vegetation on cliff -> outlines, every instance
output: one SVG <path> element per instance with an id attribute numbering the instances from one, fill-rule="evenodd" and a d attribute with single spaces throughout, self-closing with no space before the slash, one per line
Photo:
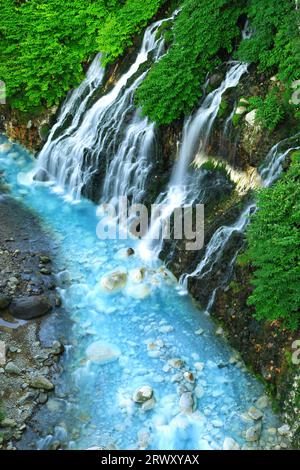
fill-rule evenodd
<path id="1" fill-rule="evenodd" d="M 299 78 L 300 50 L 299 27 L 299 13 L 293 0 L 286 0 L 280 3 L 276 0 L 235 1 L 225 0 L 183 0 L 182 10 L 175 22 L 173 30 L 173 41 L 167 54 L 152 69 L 138 91 L 137 96 L 145 114 L 158 123 L 168 124 L 183 114 L 188 114 L 202 94 L 201 86 L 204 82 L 205 76 L 209 73 L 232 52 L 236 42 L 240 39 L 240 44 L 235 54 L 236 59 L 258 64 L 259 70 L 267 74 L 278 74 L 278 78 L 288 90 L 289 98 L 292 92 L 290 88 L 292 81 Z M 247 16 L 253 36 L 241 39 L 240 27 L 242 18 Z M 273 106 L 275 94 L 260 103 L 262 117 L 269 112 L 270 100 Z M 272 131 L 280 120 L 271 126 L 269 119 L 266 126 Z M 282 105 L 279 98 L 275 104 L 282 110 Z M 266 124 L 264 118 L 261 124 Z"/>
<path id="2" fill-rule="evenodd" d="M 234 54 L 237 59 L 258 64 L 259 69 L 266 74 L 278 74 L 278 78 L 287 89 L 287 102 L 291 92 L 290 86 L 299 76 L 300 51 L 298 21 L 299 10 L 295 9 L 295 0 L 286 0 L 282 3 L 275 0 L 183 0 L 172 2 L 173 8 L 179 5 L 180 11 L 173 22 L 172 29 L 168 25 L 162 33 L 166 36 L 167 53 L 155 64 L 137 92 L 137 102 L 152 120 L 161 124 L 168 124 L 191 111 L 202 95 L 202 86 L 208 74 Z M 98 52 L 103 52 L 102 65 L 115 61 L 133 43 L 133 39 L 155 15 L 161 6 L 172 4 L 167 0 L 65 0 L 30 0 L 26 1 L 0 0 L 1 15 L 0 34 L 0 79 L 6 83 L 8 101 L 11 106 L 22 111 L 30 111 L 41 106 L 50 107 L 61 102 L 69 89 L 79 84 L 83 77 L 86 63 Z M 280 100 L 274 94 L 259 102 L 263 118 L 274 104 L 282 111 Z M 241 29 L 247 16 L 253 31 L 252 37 L 242 39 Z M 267 121 L 266 126 L 271 131 L 275 124 Z M 280 115 L 273 122 L 279 122 Z"/>
<path id="3" fill-rule="evenodd" d="M 253 283 L 255 289 L 249 299 L 249 304 L 255 306 L 257 318 L 269 321 L 282 320 L 284 325 L 294 330 L 300 325 L 300 294 L 299 290 L 300 278 L 300 259 L 299 255 L 300 237 L 300 152 L 295 152 L 292 157 L 292 162 L 289 169 L 273 187 L 262 189 L 258 194 L 258 210 L 255 214 L 247 232 L 248 248 L 247 255 L 255 268 Z"/>
<path id="4" fill-rule="evenodd" d="M 234 40 L 240 37 L 241 33 L 237 23 L 244 10 L 244 0 L 234 2 L 226 0 L 203 0 L 199 1 L 191 0 L 184 0 L 181 11 L 175 21 L 173 31 L 173 42 L 167 53 L 152 69 L 140 87 L 137 93 L 138 102 L 143 107 L 143 112 L 154 121 L 164 124 L 168 124 L 183 114 L 188 114 L 202 95 L 202 86 L 208 73 L 215 69 L 233 49 Z"/>

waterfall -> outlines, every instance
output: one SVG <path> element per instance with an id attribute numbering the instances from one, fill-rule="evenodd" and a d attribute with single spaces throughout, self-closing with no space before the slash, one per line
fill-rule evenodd
<path id="1" fill-rule="evenodd" d="M 225 248 L 232 235 L 234 232 L 243 233 L 248 223 L 250 214 L 255 210 L 256 206 L 253 204 L 249 204 L 239 217 L 237 221 L 232 225 L 228 226 L 222 226 L 217 229 L 213 235 L 205 251 L 205 253 L 202 259 L 196 268 L 192 273 L 182 275 L 179 281 L 185 292 L 187 290 L 188 278 L 195 277 L 202 278 L 206 274 L 212 271 L 215 266 L 222 257 Z"/>
<path id="2" fill-rule="evenodd" d="M 186 293 L 188 288 L 188 279 L 194 277 L 200 279 L 204 277 L 207 273 L 211 272 L 223 255 L 227 245 L 233 233 L 238 233 L 243 234 L 247 227 L 250 219 L 250 215 L 258 208 L 252 201 L 247 206 L 234 224 L 220 227 L 216 230 L 208 244 L 202 259 L 196 268 L 192 273 L 182 275 L 179 282 L 183 293 Z M 300 133 L 291 138 L 285 139 L 274 146 L 267 155 L 264 165 L 260 169 L 260 173 L 263 187 L 269 187 L 279 176 L 282 170 L 281 165 L 285 158 L 291 151 L 298 150 L 300 147 L 296 145 L 297 139 L 299 139 Z M 239 252 L 236 252 L 228 266 L 225 278 L 223 279 L 222 286 L 226 283 L 230 277 L 231 269 Z M 215 288 L 211 295 L 206 311 L 209 312 L 214 302 L 216 292 Z M 291 148 L 290 145 L 294 140 L 295 143 Z M 288 143 L 289 147 L 285 148 Z"/>
<path id="3" fill-rule="evenodd" d="M 191 116 L 186 120 L 183 131 L 183 138 L 180 147 L 178 159 L 174 166 L 173 172 L 166 193 L 160 195 L 156 203 L 159 207 L 159 214 L 153 221 L 147 234 L 140 244 L 139 251 L 142 258 L 148 260 L 157 258 L 162 248 L 163 241 L 163 237 L 161 233 L 164 223 L 171 215 L 175 209 L 186 203 L 189 195 L 189 190 L 187 184 L 188 168 L 196 154 L 204 154 L 207 146 L 213 125 L 218 113 L 222 99 L 223 94 L 230 88 L 235 87 L 239 83 L 240 79 L 247 70 L 247 64 L 234 62 L 226 75 L 225 79 L 217 89 L 207 95 L 199 109 L 194 116 Z"/>
<path id="4" fill-rule="evenodd" d="M 103 197 L 107 199 L 120 195 L 133 194 L 133 188 L 137 188 L 138 195 L 142 193 L 143 188 L 150 164 L 149 159 L 150 149 L 154 140 L 154 124 L 141 116 L 139 110 L 135 110 L 134 103 L 134 93 L 146 75 L 146 70 L 136 78 L 139 67 L 148 60 L 149 53 L 153 54 L 154 60 L 158 60 L 163 52 L 163 38 L 156 38 L 159 26 L 172 17 L 154 23 L 146 29 L 141 47 L 136 59 L 127 72 L 122 76 L 108 93 L 98 99 L 90 109 L 86 109 L 86 104 L 91 94 L 100 86 L 104 72 L 100 67 L 100 56 L 96 57 L 90 68 L 86 79 L 78 89 L 73 92 L 64 105 L 58 121 L 39 156 L 38 163 L 38 174 L 47 175 L 48 179 L 53 180 L 61 191 L 67 190 L 68 198 L 79 199 L 83 189 L 88 188 L 92 178 L 98 172 L 101 167 L 105 169 L 108 159 L 112 162 L 106 173 Z M 71 125 L 62 131 L 62 135 L 57 136 L 58 128 L 65 128 L 66 119 L 69 114 L 73 114 Z M 77 108 L 78 103 L 86 92 L 88 87 L 89 93 Z"/>

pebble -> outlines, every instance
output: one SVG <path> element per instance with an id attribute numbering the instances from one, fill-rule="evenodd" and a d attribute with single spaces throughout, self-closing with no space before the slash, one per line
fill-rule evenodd
<path id="1" fill-rule="evenodd" d="M 195 378 L 193 373 L 188 371 L 186 371 L 185 373 L 184 371 L 184 376 L 185 380 L 191 383 L 194 383 L 195 382 Z"/>
<path id="2" fill-rule="evenodd" d="M 278 429 L 278 434 L 281 436 L 287 436 L 290 432 L 290 426 L 286 424 L 285 424 L 279 428 Z"/>
<path id="3" fill-rule="evenodd" d="M 262 418 L 263 416 L 263 412 L 254 407 L 250 407 L 248 411 L 248 415 L 249 415 L 251 419 L 256 420 L 258 420 Z"/>
<path id="4" fill-rule="evenodd" d="M 64 346 L 58 341 L 53 341 L 52 347 L 51 349 L 51 353 L 55 355 L 59 355 L 63 353 L 64 351 Z"/>
<path id="5" fill-rule="evenodd" d="M 19 399 L 18 403 L 21 405 L 32 402 L 36 397 L 36 393 L 35 393 L 31 391 L 27 393 Z"/>
<path id="6" fill-rule="evenodd" d="M 152 397 L 152 398 L 146 401 L 142 404 L 142 410 L 145 411 L 149 411 L 153 409 L 155 407 L 156 401 L 154 397 Z"/>
<path id="7" fill-rule="evenodd" d="M 45 393 L 40 393 L 38 397 L 38 401 L 40 404 L 44 404 L 46 403 L 48 399 L 48 395 Z"/>
<path id="8" fill-rule="evenodd" d="M 255 403 L 256 407 L 260 409 L 262 409 L 266 408 L 269 404 L 269 400 L 267 396 L 266 395 L 262 395 Z"/>
<path id="9" fill-rule="evenodd" d="M 168 362 L 169 365 L 173 368 L 180 368 L 184 367 L 185 363 L 183 360 L 176 358 L 174 359 L 170 359 Z"/>
<path id="10" fill-rule="evenodd" d="M 258 441 L 261 435 L 261 424 L 257 424 L 257 425 L 251 427 L 247 429 L 245 437 L 248 442 L 253 442 Z"/>
<path id="11" fill-rule="evenodd" d="M 194 405 L 194 401 L 193 396 L 191 392 L 186 392 L 182 394 L 179 401 L 179 406 L 181 411 L 187 413 L 191 413 L 193 410 Z"/>
<path id="12" fill-rule="evenodd" d="M 120 357 L 121 353 L 118 347 L 112 344 L 101 341 L 96 341 L 88 346 L 86 350 L 86 355 L 88 360 L 99 363 L 105 364 L 116 360 Z"/>
<path id="13" fill-rule="evenodd" d="M 224 334 L 224 329 L 222 327 L 218 327 L 215 333 L 217 336 L 223 336 Z"/>
<path id="14" fill-rule="evenodd" d="M 143 385 L 145 386 L 140 387 L 134 392 L 133 397 L 133 401 L 136 403 L 141 404 L 146 402 L 152 398 L 153 396 L 153 388 L 147 385 Z"/>

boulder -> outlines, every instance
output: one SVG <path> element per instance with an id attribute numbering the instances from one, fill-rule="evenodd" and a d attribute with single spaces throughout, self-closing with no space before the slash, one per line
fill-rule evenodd
<path id="1" fill-rule="evenodd" d="M 146 385 L 141 387 L 140 387 L 134 392 L 133 396 L 133 400 L 135 403 L 142 404 L 149 401 L 153 396 L 153 390 L 150 386 Z"/>
<path id="2" fill-rule="evenodd" d="M 11 361 L 10 363 L 9 361 L 5 368 L 5 372 L 12 375 L 19 375 L 21 374 L 21 370 L 15 363 Z"/>
<path id="3" fill-rule="evenodd" d="M 262 430 L 261 424 L 257 424 L 257 425 L 251 427 L 247 429 L 245 437 L 248 442 L 254 442 L 259 440 L 261 435 L 261 428 Z"/>
<path id="4" fill-rule="evenodd" d="M 43 296 L 32 296 L 28 297 L 21 297 L 13 300 L 10 305 L 9 310 L 12 316 L 18 319 L 28 320 L 43 316 L 51 311 L 52 305 L 50 301 L 47 297 Z"/>
<path id="5" fill-rule="evenodd" d="M 262 411 L 254 407 L 252 407 L 248 410 L 248 414 L 250 418 L 254 420 L 258 420 L 262 418 L 263 416 L 263 415 Z"/>
<path id="6" fill-rule="evenodd" d="M 260 409 L 264 409 L 264 408 L 268 407 L 269 404 L 269 400 L 267 396 L 265 395 L 262 396 L 257 400 L 255 404 L 256 404 L 256 407 Z"/>
<path id="7" fill-rule="evenodd" d="M 142 410 L 145 411 L 149 411 L 153 409 L 155 407 L 156 401 L 154 397 L 152 397 L 152 398 L 146 401 L 142 404 Z"/>

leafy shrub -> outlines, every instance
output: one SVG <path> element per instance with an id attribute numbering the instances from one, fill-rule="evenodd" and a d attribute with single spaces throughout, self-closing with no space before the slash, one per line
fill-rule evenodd
<path id="1" fill-rule="evenodd" d="M 153 121 L 166 125 L 183 114 L 188 114 L 201 97 L 202 91 L 201 87 L 208 72 L 212 71 L 222 60 L 221 55 L 232 52 L 234 42 L 240 35 L 240 30 L 237 24 L 240 16 L 243 11 L 244 0 L 239 0 L 234 2 L 226 0 L 184 0 L 181 11 L 175 21 L 173 31 L 174 39 L 168 53 L 157 63 L 153 67 L 137 91 L 137 101 L 142 107 L 144 114 L 148 115 Z"/>
<path id="2" fill-rule="evenodd" d="M 259 209 L 255 214 L 247 232 L 248 249 L 247 254 L 255 269 L 253 284 L 255 288 L 249 299 L 249 304 L 255 306 L 256 311 L 255 315 L 257 319 L 261 319 L 269 321 L 282 320 L 284 325 L 294 330 L 300 325 L 300 255 L 299 251 L 300 239 L 300 151 L 293 154 L 291 167 L 274 186 L 261 190 L 258 194 L 258 205 Z"/>
<path id="3" fill-rule="evenodd" d="M 252 109 L 257 108 L 256 120 L 258 124 L 267 129 L 271 132 L 275 130 L 279 123 L 281 123 L 285 117 L 286 111 L 283 101 L 282 93 L 277 88 L 273 88 L 267 95 L 265 99 L 261 97 L 255 97 L 250 99 L 249 101 Z"/>

